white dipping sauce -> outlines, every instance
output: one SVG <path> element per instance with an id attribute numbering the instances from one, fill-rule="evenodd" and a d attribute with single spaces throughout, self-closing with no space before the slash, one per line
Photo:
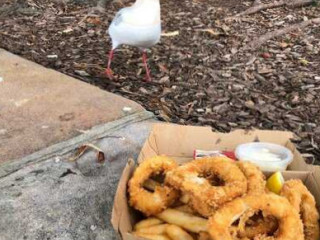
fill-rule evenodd
<path id="1" fill-rule="evenodd" d="M 280 161 L 282 160 L 280 156 L 280 155 L 272 153 L 269 149 L 264 148 L 262 149 L 256 149 L 256 151 L 252 151 L 250 155 L 253 154 L 255 159 L 260 159 L 260 161 L 267 161 L 269 162 Z"/>
<path id="2" fill-rule="evenodd" d="M 253 163 L 257 165 L 263 171 L 282 171 L 286 170 L 287 166 L 291 163 L 293 159 L 293 155 L 290 150 L 283 146 L 271 143 L 261 142 L 254 142 L 250 143 L 247 143 L 237 146 L 235 153 L 236 156 L 239 161 L 248 161 Z"/>

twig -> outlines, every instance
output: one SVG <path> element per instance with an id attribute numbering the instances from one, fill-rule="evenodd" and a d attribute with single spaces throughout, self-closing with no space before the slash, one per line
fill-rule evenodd
<path id="1" fill-rule="evenodd" d="M 256 3 L 260 1 L 255 1 L 252 7 L 236 15 L 235 18 L 256 13 L 263 10 L 275 8 L 283 6 L 294 7 L 300 7 L 312 4 L 316 1 L 314 0 L 299 0 L 289 1 L 281 0 L 275 2 L 264 4 L 258 4 Z"/>
<path id="2" fill-rule="evenodd" d="M 253 6 L 256 6 L 261 4 L 261 0 L 254 0 Z"/>
<path id="3" fill-rule="evenodd" d="M 266 34 L 259 37 L 255 39 L 249 44 L 244 48 L 247 49 L 253 49 L 253 50 L 258 48 L 263 44 L 269 40 L 276 37 L 286 34 L 294 30 L 301 29 L 302 29 L 312 24 L 320 24 L 320 18 L 316 18 L 296 24 L 281 29 L 266 33 Z"/>

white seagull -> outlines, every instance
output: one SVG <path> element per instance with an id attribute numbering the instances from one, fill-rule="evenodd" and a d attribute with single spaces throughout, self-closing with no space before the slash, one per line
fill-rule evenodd
<path id="1" fill-rule="evenodd" d="M 110 26 L 108 30 L 110 36 L 112 40 L 112 48 L 110 52 L 109 57 L 108 66 L 106 70 L 106 73 L 111 80 L 112 78 L 112 71 L 110 67 L 112 59 L 114 54 L 114 50 L 121 45 L 124 44 L 137 47 L 141 49 L 143 53 L 143 61 L 146 71 L 146 80 L 151 82 L 150 74 L 147 63 L 146 49 L 151 47 L 159 42 L 161 34 L 161 26 L 160 5 L 159 0 L 137 0 L 132 6 L 124 8 L 118 11 Z"/>

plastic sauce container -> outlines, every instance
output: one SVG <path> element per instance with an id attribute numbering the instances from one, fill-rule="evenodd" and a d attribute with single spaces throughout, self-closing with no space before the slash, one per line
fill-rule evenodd
<path id="1" fill-rule="evenodd" d="M 293 158 L 292 152 L 287 148 L 283 146 L 271 143 L 261 142 L 255 142 L 251 143 L 242 144 L 237 147 L 235 151 L 236 158 L 240 161 L 248 161 L 253 163 L 260 167 L 261 171 L 268 171 L 272 172 L 277 171 L 285 171 L 288 165 L 292 162 Z"/>

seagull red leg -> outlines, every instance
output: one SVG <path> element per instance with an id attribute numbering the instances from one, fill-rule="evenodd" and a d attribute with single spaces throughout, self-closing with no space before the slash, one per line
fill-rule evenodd
<path id="1" fill-rule="evenodd" d="M 114 54 L 114 50 L 112 49 L 109 54 L 108 65 L 106 70 L 105 71 L 106 75 L 110 78 L 108 79 L 113 79 L 112 71 L 111 68 L 111 64 Z"/>
<path id="2" fill-rule="evenodd" d="M 148 67 L 147 60 L 147 55 L 145 51 L 143 51 L 143 55 L 142 58 L 143 56 L 143 61 L 146 72 L 146 80 L 147 82 L 151 82 L 150 72 Z"/>

